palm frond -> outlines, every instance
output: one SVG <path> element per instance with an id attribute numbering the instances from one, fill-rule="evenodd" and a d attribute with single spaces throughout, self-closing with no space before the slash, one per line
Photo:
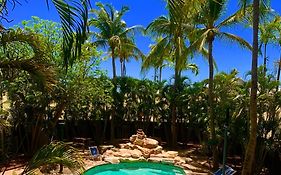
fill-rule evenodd
<path id="1" fill-rule="evenodd" d="M 55 78 L 55 71 L 51 65 L 43 62 L 41 61 L 36 61 L 37 58 L 31 58 L 33 59 L 19 60 L 8 60 L 0 61 L 0 68 L 13 69 L 23 70 L 27 72 L 31 75 L 33 79 L 41 89 L 45 89 L 49 91 L 52 90 L 53 87 L 57 82 Z"/>
<path id="2" fill-rule="evenodd" d="M 221 16 L 224 11 L 226 3 L 226 0 L 208 0 L 206 4 L 207 6 L 207 8 L 209 12 L 209 17 L 212 21 L 216 21 Z"/>
<path id="3" fill-rule="evenodd" d="M 250 50 L 252 50 L 252 47 L 247 41 L 242 38 L 230 33 L 224 32 L 220 32 L 219 34 L 218 32 L 218 37 L 220 37 L 220 38 L 228 40 L 232 42 L 238 43 L 241 47 L 246 48 Z"/>
<path id="4" fill-rule="evenodd" d="M 143 26 L 139 25 L 135 25 L 133 26 L 132 26 L 128 28 L 124 29 L 126 30 L 124 31 L 120 34 L 120 36 L 124 36 L 131 37 L 131 38 L 137 34 L 142 33 L 144 33 L 145 30 Z"/>
<path id="5" fill-rule="evenodd" d="M 145 30 L 145 32 L 151 35 L 151 36 L 160 37 L 163 35 L 169 35 L 171 32 L 171 27 L 170 29 L 171 23 L 171 22 L 169 18 L 165 16 L 161 16 L 159 17 L 150 23 Z"/>
<path id="6" fill-rule="evenodd" d="M 151 46 L 151 50 L 146 58 L 143 60 L 142 65 L 141 71 L 143 72 L 147 70 L 151 67 L 159 67 L 163 65 L 164 61 L 169 55 L 169 53 L 171 49 L 171 47 L 169 43 L 169 38 L 167 37 L 163 38 L 161 38 L 155 45 Z"/>
<path id="7" fill-rule="evenodd" d="M 187 64 L 185 67 L 185 70 L 190 70 L 196 75 L 198 75 L 199 71 L 199 67 L 195 64 L 189 63 L 191 64 Z"/>
<path id="8" fill-rule="evenodd" d="M 25 175 L 26 174 L 31 174 L 37 169 L 45 165 L 56 164 L 61 164 L 66 167 L 70 169 L 73 174 L 78 174 L 76 175 L 83 173 L 84 170 L 82 158 L 77 155 L 78 151 L 74 148 L 65 143 L 61 142 L 51 142 L 51 143 L 43 147 L 38 151 L 37 152 L 28 163 L 24 170 Z"/>
<path id="9" fill-rule="evenodd" d="M 100 39 L 102 40 L 97 40 L 92 43 L 97 47 L 101 47 L 106 48 L 107 46 L 107 42 L 108 41 L 104 40 Z"/>
<path id="10" fill-rule="evenodd" d="M 239 10 L 235 12 L 235 13 L 231 15 L 227 18 L 221 22 L 217 25 L 217 28 L 225 27 L 229 27 L 233 25 L 235 25 L 244 21 L 245 19 L 245 15 L 244 10 L 246 9 L 239 9 Z M 247 8 L 249 8 L 248 6 Z"/>
<path id="11" fill-rule="evenodd" d="M 62 47 L 63 51 L 64 65 L 66 67 L 66 71 L 69 65 L 72 65 L 74 60 L 81 55 L 81 50 L 82 44 L 86 41 L 87 37 L 88 28 L 87 24 L 88 20 L 88 9 L 90 5 L 90 0 L 51 0 L 53 3 L 59 14 L 62 23 L 63 35 L 63 43 Z M 47 4 L 50 0 L 46 0 Z"/>

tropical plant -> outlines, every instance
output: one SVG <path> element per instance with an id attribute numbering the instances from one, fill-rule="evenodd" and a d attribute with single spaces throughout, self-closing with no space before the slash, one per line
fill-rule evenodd
<path id="1" fill-rule="evenodd" d="M 251 79 L 251 83 L 250 104 L 250 131 L 248 144 L 246 150 L 243 164 L 242 175 L 248 175 L 253 174 L 252 168 L 255 157 L 256 142 L 257 128 L 257 91 L 258 77 L 257 73 L 258 51 L 258 42 L 259 20 L 259 14 L 260 0 L 253 0 L 253 14 L 252 18 L 253 24 L 253 43 L 252 58 Z M 243 4 L 247 4 L 248 1 L 244 0 L 243 0 Z"/>
<path id="2" fill-rule="evenodd" d="M 58 164 L 62 165 L 70 169 L 73 174 L 78 174 L 76 175 L 83 173 L 84 170 L 82 158 L 79 156 L 78 151 L 74 148 L 65 143 L 61 142 L 52 142 L 49 144 L 44 146 L 39 150 L 37 151 L 30 161 L 29 161 L 22 174 L 33 174 L 35 171 L 43 166 L 47 165 Z"/>
<path id="3" fill-rule="evenodd" d="M 90 19 L 89 24 L 90 26 L 94 26 L 99 32 L 93 32 L 93 38 L 95 39 L 94 44 L 98 47 L 102 46 L 103 47 L 109 47 L 109 54 L 111 55 L 112 61 L 113 83 L 115 85 L 116 78 L 117 76 L 116 71 L 116 67 L 115 62 L 116 56 L 122 55 L 122 52 L 118 53 L 118 51 L 124 52 L 124 49 L 122 49 L 122 44 L 129 45 L 129 42 L 122 42 L 124 41 L 128 41 L 128 38 L 132 37 L 135 32 L 142 28 L 139 26 L 134 26 L 127 28 L 126 23 L 122 19 L 123 15 L 130 9 L 127 7 L 122 7 L 120 11 L 115 10 L 113 6 L 108 4 L 104 5 L 100 3 L 97 3 L 99 10 L 92 9 L 92 11 L 95 16 L 94 18 Z M 111 123 L 111 140 L 114 141 L 114 134 L 115 136 L 114 127 L 115 110 L 113 106 L 112 110 Z M 113 91 L 113 97 L 116 93 L 116 85 Z M 132 47 L 129 48 L 134 50 Z"/>
<path id="4" fill-rule="evenodd" d="M 150 45 L 150 51 L 148 55 L 146 56 L 144 60 L 142 60 L 142 65 L 141 70 L 142 72 L 146 72 L 148 69 L 153 67 L 155 70 L 154 80 L 156 81 L 157 80 L 161 82 L 162 80 L 162 69 L 166 66 L 170 65 L 171 60 L 172 61 L 169 56 L 170 56 L 169 51 L 168 49 L 163 49 L 163 46 L 161 46 L 162 37 L 159 37 L 155 39 L 155 44 Z M 157 71 L 159 71 L 158 75 L 157 76 Z M 162 44 L 164 44 L 163 41 Z M 159 50 L 160 49 L 162 50 Z"/>
<path id="5" fill-rule="evenodd" d="M 62 46 L 64 62 L 64 66 L 67 67 L 72 64 L 75 59 L 81 55 L 81 47 L 87 38 L 87 34 L 88 28 L 87 24 L 88 20 L 88 9 L 90 5 L 90 0 L 77 0 L 73 1 L 69 0 L 46 0 L 47 5 L 49 8 L 49 2 L 51 1 L 54 5 L 57 10 L 59 15 L 62 22 L 63 43 Z M 7 20 L 6 15 L 7 17 L 10 8 L 7 4 L 8 0 L 2 0 L 0 6 L 0 13 L 1 19 Z M 16 0 L 12 0 L 13 6 L 21 3 Z"/>
<path id="6" fill-rule="evenodd" d="M 262 45 L 264 46 L 263 57 L 264 75 L 266 74 L 267 66 L 268 57 L 267 56 L 267 48 L 268 44 L 272 43 L 275 41 L 276 41 L 277 34 L 277 30 L 280 25 L 279 26 L 280 20 L 280 18 L 276 17 L 271 21 L 266 21 L 262 24 L 259 25 L 259 31 L 260 33 L 259 37 L 260 47 L 261 49 Z"/>
<path id="7" fill-rule="evenodd" d="M 153 36 L 160 39 L 155 46 L 152 47 L 152 51 L 145 62 L 144 61 L 143 68 L 147 68 L 149 64 L 154 64 L 160 68 L 164 58 L 169 58 L 174 65 L 174 93 L 176 94 L 178 90 L 180 80 L 182 71 L 186 68 L 190 68 L 192 66 L 187 66 L 188 62 L 188 56 L 191 54 L 187 48 L 186 41 L 188 34 L 192 29 L 191 18 L 193 10 L 189 8 L 192 2 L 184 1 L 182 5 L 177 7 L 186 10 L 187 14 L 182 16 L 174 15 L 173 10 L 172 10 L 174 6 L 169 1 L 167 5 L 169 10 L 169 16 L 162 16 L 158 18 L 149 24 L 146 31 Z M 171 102 L 171 129 L 172 137 L 171 144 L 174 148 L 176 145 L 176 122 L 177 118 L 176 107 L 176 102 Z M 160 61 L 153 61 L 152 57 L 153 58 Z"/>
<path id="8" fill-rule="evenodd" d="M 208 52 L 209 74 L 209 81 L 208 85 L 209 93 L 208 98 L 209 96 L 209 106 L 208 110 L 209 110 L 210 121 L 211 139 L 213 143 L 212 149 L 213 153 L 214 164 L 214 168 L 218 167 L 218 159 L 217 142 L 215 130 L 214 106 L 214 100 L 213 89 L 214 85 L 213 81 L 214 73 L 214 68 L 213 47 L 213 43 L 216 38 L 220 38 L 228 40 L 237 43 L 241 46 L 247 48 L 251 50 L 252 48 L 248 42 L 241 38 L 237 36 L 227 32 L 222 31 L 222 28 L 235 24 L 241 19 L 241 10 L 240 10 L 234 14 L 218 23 L 218 19 L 219 20 L 225 8 L 226 4 L 226 0 L 215 1 L 217 0 L 207 0 L 202 8 L 201 12 L 199 13 L 197 18 L 198 28 L 192 35 L 191 38 L 195 37 L 195 39 L 192 39 L 191 47 L 194 47 L 202 50 L 205 45 L 208 47 Z"/>
<path id="9" fill-rule="evenodd" d="M 126 74 L 126 61 L 129 61 L 130 58 L 135 58 L 137 61 L 140 57 L 141 58 L 143 59 L 145 56 L 137 47 L 133 40 L 134 39 L 127 38 L 125 38 L 121 40 L 121 44 L 119 48 L 117 50 L 118 55 L 120 59 L 121 73 L 121 77 L 124 77 Z"/>
<path id="10" fill-rule="evenodd" d="M 97 32 L 93 32 L 94 44 L 98 47 L 105 47 L 109 46 L 109 54 L 111 55 L 112 59 L 113 79 L 117 77 L 115 62 L 116 56 L 119 56 L 118 50 L 121 51 L 122 45 L 123 44 L 128 45 L 126 46 L 132 45 L 132 40 L 128 41 L 128 37 L 135 33 L 137 31 L 141 29 L 141 27 L 139 26 L 134 26 L 127 28 L 126 22 L 122 20 L 123 15 L 130 9 L 127 7 L 122 7 L 120 11 L 115 10 L 113 6 L 108 4 L 104 5 L 100 3 L 97 3 L 99 10 L 92 9 L 91 11 L 94 15 L 94 17 L 90 19 L 89 24 L 91 26 L 93 26 L 99 30 Z"/>

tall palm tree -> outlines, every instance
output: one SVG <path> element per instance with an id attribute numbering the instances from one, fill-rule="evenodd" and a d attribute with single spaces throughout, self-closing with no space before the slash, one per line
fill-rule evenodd
<path id="1" fill-rule="evenodd" d="M 276 40 L 276 30 L 278 27 L 280 20 L 281 19 L 275 18 L 271 21 L 265 21 L 265 23 L 264 24 L 260 24 L 259 26 L 260 36 L 259 34 L 260 43 L 260 47 L 261 49 L 262 45 L 264 46 L 263 59 L 264 76 L 265 74 L 266 76 L 267 66 L 267 59 L 268 61 L 267 54 L 267 48 L 268 44 Z"/>
<path id="2" fill-rule="evenodd" d="M 253 44 L 252 59 L 251 80 L 251 84 L 250 105 L 250 134 L 248 144 L 247 146 L 243 164 L 242 175 L 249 175 L 253 174 L 253 173 L 252 169 L 255 155 L 256 142 L 257 130 L 257 87 L 258 77 L 257 72 L 258 72 L 257 68 L 258 58 L 258 42 L 259 20 L 259 0 L 253 0 Z"/>
<path id="3" fill-rule="evenodd" d="M 152 47 L 151 57 L 159 58 L 159 63 L 162 64 L 165 57 L 170 57 L 174 65 L 174 87 L 173 85 L 174 94 L 178 94 L 181 73 L 186 67 L 188 61 L 188 57 L 190 53 L 188 49 L 186 44 L 188 36 L 188 32 L 193 29 L 192 20 L 192 15 L 195 15 L 193 5 L 194 1 L 178 1 L 173 4 L 168 1 L 169 16 L 162 16 L 156 19 L 148 25 L 146 31 L 156 38 L 159 37 L 161 38 L 153 48 Z M 177 139 L 176 127 L 177 113 L 177 108 L 174 100 L 171 104 L 171 134 L 172 132 L 171 146 L 175 147 Z M 178 9 L 187 11 L 186 15 L 179 15 L 172 10 L 177 5 Z"/>
<path id="4" fill-rule="evenodd" d="M 130 58 L 134 58 L 135 60 L 139 60 L 137 59 L 142 58 L 142 60 L 145 56 L 137 47 L 133 40 L 134 39 L 126 38 L 124 39 L 122 39 L 121 42 L 120 46 L 117 50 L 119 59 L 120 59 L 121 73 L 121 77 L 127 76 L 126 75 L 126 61 L 129 61 Z"/>
<path id="5" fill-rule="evenodd" d="M 280 25 L 281 18 L 280 16 L 276 16 L 275 20 L 276 22 L 276 30 L 275 35 L 274 42 L 277 43 L 278 47 L 281 48 L 281 23 Z M 280 79 L 281 67 L 281 54 L 279 57 L 279 61 L 277 61 L 278 68 L 277 71 L 276 79 L 279 83 Z M 276 90 L 277 92 L 279 89 L 279 85 L 277 85 Z"/>
<path id="6" fill-rule="evenodd" d="M 120 11 L 115 10 L 113 6 L 108 4 L 104 5 L 100 3 L 97 3 L 99 10 L 92 9 L 91 11 L 95 16 L 94 18 L 90 19 L 89 24 L 89 25 L 94 27 L 99 30 L 97 32 L 93 32 L 93 36 L 95 40 L 93 43 L 99 47 L 109 48 L 109 52 L 111 56 L 112 60 L 113 79 L 115 79 L 117 75 L 116 72 L 116 66 L 115 62 L 116 58 L 119 54 L 120 53 L 114 53 L 119 51 L 122 46 L 122 40 L 127 40 L 127 37 L 139 31 L 143 27 L 139 26 L 134 26 L 127 28 L 127 26 L 125 22 L 122 18 L 124 15 L 129 9 L 128 7 L 122 7 Z"/>
<path id="7" fill-rule="evenodd" d="M 120 11 L 115 10 L 113 6 L 108 4 L 104 5 L 101 3 L 96 3 L 99 8 L 98 10 L 92 9 L 92 11 L 95 17 L 89 20 L 89 25 L 94 27 L 99 31 L 93 32 L 93 36 L 95 40 L 94 44 L 99 47 L 101 46 L 105 48 L 108 47 L 112 60 L 113 83 L 115 87 L 113 90 L 113 94 L 117 93 L 116 92 L 116 76 L 117 78 L 116 70 L 116 66 L 115 62 L 116 58 L 119 54 L 118 52 L 122 46 L 122 41 L 126 40 L 126 39 L 134 34 L 134 33 L 139 31 L 142 27 L 138 26 L 134 26 L 127 28 L 126 22 L 121 19 L 128 10 L 128 7 L 122 7 Z M 111 141 L 114 141 L 114 134 L 115 136 L 114 127 L 115 109 L 113 105 L 111 119 Z"/>
<path id="8" fill-rule="evenodd" d="M 155 71 L 154 79 L 160 81 L 161 83 L 162 75 L 162 69 L 166 66 L 170 65 L 172 61 L 170 57 L 169 49 L 164 49 L 163 51 L 163 46 L 161 45 L 166 44 L 161 40 L 164 38 L 160 37 L 155 39 L 156 41 L 156 43 L 150 46 L 150 51 L 149 53 L 142 62 L 142 66 L 141 71 L 144 72 L 148 70 L 149 68 L 154 67 Z M 158 75 L 157 76 L 157 71 L 159 71 Z"/>
<path id="9" fill-rule="evenodd" d="M 192 37 L 197 38 L 193 40 L 192 47 L 196 47 L 200 50 L 206 45 L 208 48 L 209 77 L 208 88 L 208 95 L 209 105 L 208 110 L 210 122 L 211 137 L 212 143 L 212 148 L 214 164 L 214 168 L 218 168 L 218 159 L 217 140 L 215 130 L 215 120 L 213 108 L 214 104 L 213 87 L 214 68 L 213 49 L 213 43 L 216 38 L 220 38 L 234 42 L 238 43 L 238 44 L 251 50 L 252 48 L 248 42 L 241 38 L 237 36 L 227 32 L 220 30 L 223 28 L 237 23 L 241 16 L 241 10 L 240 10 L 226 19 L 219 22 L 217 21 L 221 18 L 222 14 L 225 10 L 226 0 L 206 0 L 206 2 L 198 16 L 197 20 L 198 22 L 198 29 L 194 33 Z"/>

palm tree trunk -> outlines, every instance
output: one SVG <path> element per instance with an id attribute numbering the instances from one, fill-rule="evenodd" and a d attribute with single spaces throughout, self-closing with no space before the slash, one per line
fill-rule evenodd
<path id="1" fill-rule="evenodd" d="M 123 65 L 123 76 L 126 76 L 126 60 L 124 58 Z"/>
<path id="2" fill-rule="evenodd" d="M 158 81 L 157 80 L 157 72 L 158 68 L 156 66 L 154 69 L 154 82 Z"/>
<path id="3" fill-rule="evenodd" d="M 280 79 L 281 65 L 281 54 L 280 56 L 278 64 L 278 67 L 276 81 L 279 83 Z M 276 93 L 279 89 L 279 84 L 276 86 Z"/>
<path id="4" fill-rule="evenodd" d="M 121 72 L 120 70 L 121 74 L 121 77 L 123 77 L 124 70 L 123 69 L 123 61 L 120 57 L 120 68 Z"/>
<path id="5" fill-rule="evenodd" d="M 212 144 L 213 162 L 213 168 L 216 169 L 218 168 L 218 158 L 217 141 L 215 130 L 215 126 L 214 111 L 213 107 L 214 108 L 213 85 L 214 67 L 212 51 L 213 53 L 213 42 L 214 38 L 210 38 L 208 42 L 208 47 L 209 51 L 208 55 L 209 69 L 209 83 L 208 94 L 209 106 L 208 110 L 210 119 L 210 124 L 211 136 Z"/>
<path id="6" fill-rule="evenodd" d="M 112 71 L 113 75 L 113 79 L 117 78 L 116 77 L 116 71 L 115 56 L 115 47 L 111 46 L 111 50 L 112 62 L 112 69 L 113 73 Z"/>
<path id="7" fill-rule="evenodd" d="M 255 154 L 256 145 L 257 127 L 257 87 L 258 77 L 257 72 L 258 52 L 258 36 L 259 16 L 259 0 L 254 0 L 253 3 L 253 41 L 252 62 L 252 72 L 250 103 L 250 132 L 249 141 L 247 146 L 243 165 L 242 174 L 243 175 L 251 175 L 253 171 L 252 168 L 254 160 Z"/>
<path id="8" fill-rule="evenodd" d="M 163 81 L 162 80 L 162 67 L 163 69 L 162 65 L 159 69 L 159 82 Z"/>
<path id="9" fill-rule="evenodd" d="M 176 146 L 177 139 L 176 126 L 176 122 L 177 114 L 176 107 L 176 103 L 175 98 L 177 97 L 174 97 L 172 103 L 172 112 L 171 127 L 171 131 L 172 137 L 171 141 L 171 145 L 174 149 Z M 178 88 L 178 81 L 179 77 L 177 68 L 175 68 L 175 75 L 174 90 L 174 94 L 177 94 Z"/>
<path id="10" fill-rule="evenodd" d="M 110 124 L 110 129 L 111 133 L 110 135 L 110 139 L 112 143 L 115 141 L 115 127 L 114 123 L 115 119 L 115 112 L 116 114 L 115 109 L 116 111 L 115 106 L 115 100 L 116 102 L 114 95 L 115 97 L 114 93 L 115 95 L 117 90 L 116 83 L 116 73 L 115 56 L 115 48 L 113 47 L 111 47 L 112 56 L 112 60 L 113 74 L 113 80 L 112 78 L 114 88 L 113 89 L 113 104 L 112 108 Z"/>
<path id="11" fill-rule="evenodd" d="M 264 66 L 263 64 L 264 68 L 263 67 L 264 71 L 263 69 L 264 76 L 266 76 L 267 64 L 267 43 L 265 43 L 264 46 L 264 64 L 263 62 Z"/>

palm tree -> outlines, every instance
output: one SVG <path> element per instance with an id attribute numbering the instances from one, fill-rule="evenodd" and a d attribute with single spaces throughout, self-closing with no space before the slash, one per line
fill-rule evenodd
<path id="1" fill-rule="evenodd" d="M 170 65 L 172 61 L 170 57 L 169 49 L 164 49 L 163 51 L 163 46 L 161 45 L 165 44 L 162 40 L 164 39 L 161 37 L 155 39 L 156 41 L 156 43 L 150 46 L 150 51 L 148 55 L 142 62 L 142 66 L 141 71 L 144 72 L 148 70 L 149 68 L 154 67 L 155 71 L 154 79 L 160 81 L 161 83 L 162 77 L 162 69 L 166 66 Z M 158 76 L 157 74 L 157 70 L 159 71 Z"/>
<path id="2" fill-rule="evenodd" d="M 263 72 L 266 77 L 267 65 L 267 59 L 268 61 L 267 54 L 267 45 L 275 40 L 276 40 L 276 30 L 278 27 L 280 20 L 281 19 L 275 18 L 272 21 L 268 22 L 267 21 L 263 24 L 259 25 L 260 37 L 259 36 L 260 42 L 260 47 L 261 49 L 262 45 L 264 46 L 264 50 L 263 55 L 264 56 L 263 61 L 264 72 Z"/>
<path id="3" fill-rule="evenodd" d="M 120 61 L 121 71 L 121 77 L 127 76 L 126 75 L 126 61 L 129 61 L 130 58 L 135 58 L 137 61 L 139 58 L 143 58 L 145 57 L 143 53 L 138 49 L 136 45 L 133 41 L 132 39 L 126 38 L 124 39 L 122 39 L 120 46 L 117 50 Z"/>
<path id="4" fill-rule="evenodd" d="M 159 58 L 159 62 L 156 60 L 157 66 L 162 64 L 165 57 L 171 59 L 174 65 L 174 87 L 173 85 L 174 94 L 177 94 L 179 89 L 179 84 L 182 71 L 186 68 L 188 57 L 191 52 L 187 49 L 186 40 L 188 32 L 193 29 L 192 20 L 192 15 L 194 15 L 194 5 L 194 1 L 187 1 L 175 2 L 173 5 L 169 0 L 168 2 L 169 16 L 162 16 L 156 19 L 148 25 L 146 31 L 157 38 L 161 38 L 154 47 L 153 45 L 152 51 L 150 54 L 150 60 L 152 57 Z M 172 135 L 171 146 L 175 147 L 177 139 L 176 137 L 177 135 L 176 131 L 177 109 L 175 101 L 171 101 L 171 131 Z M 187 12 L 186 15 L 178 15 L 173 9 L 175 4 L 176 4 L 179 10 L 184 10 Z M 142 66 L 145 67 L 146 65 Z"/>
<path id="5" fill-rule="evenodd" d="M 134 26 L 127 28 L 126 23 L 122 19 L 123 15 L 129 10 L 128 7 L 122 7 L 120 11 L 115 10 L 113 6 L 108 4 L 104 5 L 100 3 L 96 3 L 100 10 L 91 9 L 96 18 L 91 18 L 88 25 L 95 27 L 99 32 L 92 32 L 95 40 L 94 44 L 99 47 L 101 46 L 105 48 L 109 46 L 109 52 L 111 56 L 112 60 L 113 83 L 115 87 L 113 90 L 113 94 L 116 94 L 116 69 L 115 60 L 118 55 L 121 55 L 118 52 L 122 46 L 122 41 L 126 40 L 128 37 L 132 36 L 135 32 L 139 31 L 142 27 L 138 26 Z M 115 133 L 114 130 L 114 122 L 115 110 L 113 106 L 112 110 L 111 127 L 111 141 L 113 141 Z"/>
<path id="6" fill-rule="evenodd" d="M 274 33 L 278 36 L 274 39 L 275 41 L 273 42 L 276 42 L 280 49 L 281 47 L 281 24 L 280 26 L 281 17 L 279 16 L 278 15 L 275 19 L 275 20 L 277 24 L 276 29 L 277 31 Z M 278 67 L 277 72 L 276 79 L 279 84 L 280 79 L 281 65 L 281 54 L 278 62 L 277 60 L 277 63 Z M 279 85 L 277 85 L 276 90 L 277 92 L 279 89 Z"/>
<path id="7" fill-rule="evenodd" d="M 127 28 L 126 22 L 122 20 L 123 15 L 130 9 L 127 7 L 122 7 L 120 11 L 115 10 L 113 6 L 108 4 L 104 5 L 100 3 L 96 3 L 100 10 L 95 10 L 93 9 L 91 10 L 94 14 L 96 18 L 91 18 L 88 25 L 93 26 L 98 29 L 98 32 L 93 32 L 93 36 L 95 40 L 94 44 L 99 47 L 101 46 L 105 48 L 109 46 L 109 52 L 112 58 L 113 79 L 115 79 L 117 75 L 116 73 L 116 69 L 115 60 L 119 53 L 114 53 L 119 51 L 122 46 L 122 41 L 128 40 L 128 36 L 130 36 L 136 32 L 138 32 L 143 27 L 139 26 L 134 26 Z"/>
<path id="8" fill-rule="evenodd" d="M 202 10 L 197 19 L 198 23 L 198 29 L 194 33 L 192 37 L 194 37 L 197 39 L 193 39 L 193 44 L 192 42 L 191 47 L 195 47 L 202 51 L 203 46 L 207 45 L 208 49 L 209 76 L 208 89 L 208 94 L 209 106 L 208 110 L 210 122 L 211 137 L 212 143 L 212 148 L 214 164 L 214 168 L 218 168 L 218 151 L 216 147 L 217 141 L 215 130 L 215 121 L 213 108 L 214 104 L 213 87 L 214 68 L 213 49 L 213 43 L 216 38 L 220 38 L 232 41 L 237 43 L 243 47 L 245 47 L 251 50 L 252 48 L 248 42 L 241 38 L 233 34 L 221 31 L 222 28 L 232 25 L 238 22 L 240 18 L 241 12 L 240 10 L 234 14 L 222 21 L 218 23 L 217 21 L 220 19 L 223 12 L 225 10 L 226 0 L 207 0 L 205 4 L 202 8 Z"/>
<path id="9" fill-rule="evenodd" d="M 252 169 L 255 156 L 256 145 L 257 127 L 257 90 L 258 76 L 257 72 L 258 72 L 257 66 L 258 58 L 258 52 L 259 48 L 258 43 L 259 19 L 259 14 L 260 0 L 253 0 L 253 17 L 252 15 L 253 23 L 253 42 L 252 59 L 251 80 L 251 84 L 250 105 L 250 134 L 248 144 L 247 146 L 243 164 L 242 175 L 248 175 L 253 174 L 253 173 Z M 243 0 L 245 5 L 247 0 Z"/>

